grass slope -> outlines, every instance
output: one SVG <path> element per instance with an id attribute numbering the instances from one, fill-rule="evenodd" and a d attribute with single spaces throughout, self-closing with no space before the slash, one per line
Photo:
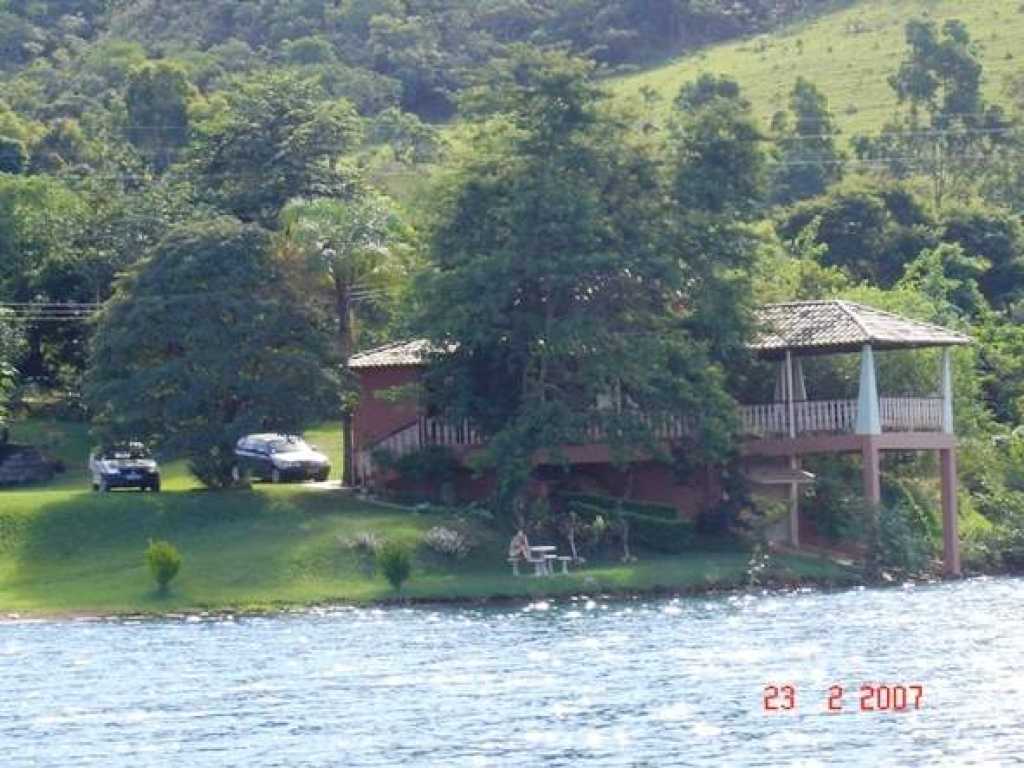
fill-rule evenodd
<path id="1" fill-rule="evenodd" d="M 845 135 L 877 132 L 897 104 L 886 80 L 896 70 L 905 52 L 904 27 L 908 19 L 919 18 L 942 22 L 952 17 L 964 21 L 979 47 L 985 69 L 985 90 L 989 99 L 1002 100 L 1007 76 L 1022 72 L 1020 42 L 1024 37 L 1024 7 L 1019 0 L 863 0 L 855 3 L 840 3 L 840 10 L 757 37 L 707 48 L 665 65 L 611 81 L 614 92 L 623 97 L 636 97 L 644 87 L 652 89 L 661 96 L 654 117 L 664 117 L 682 85 L 704 73 L 727 74 L 738 80 L 766 129 L 774 112 L 787 107 L 788 95 L 798 75 L 810 79 L 825 93 Z"/>
<path id="2" fill-rule="evenodd" d="M 388 599 L 394 595 L 382 577 L 372 573 L 366 558 L 345 545 L 345 541 L 363 532 L 405 543 L 415 550 L 414 573 L 402 594 L 416 599 L 472 599 L 498 597 L 532 597 L 593 591 L 680 589 L 738 585 L 744 583 L 748 554 L 736 551 L 694 553 L 676 557 L 645 557 L 633 565 L 596 562 L 570 576 L 548 579 L 512 578 L 504 559 L 508 535 L 478 522 L 459 520 L 450 515 L 420 514 L 357 500 L 347 493 L 310 485 L 256 486 L 252 491 L 210 492 L 196 488 L 180 463 L 165 464 L 165 493 L 91 493 L 81 464 L 88 442 L 85 427 L 48 421 L 15 424 L 14 435 L 22 441 L 29 437 L 67 462 L 71 470 L 51 486 L 0 492 L 0 613 L 48 614 L 72 612 L 122 613 L 273 608 L 322 602 L 364 602 Z M 183 552 L 184 565 L 167 596 L 156 595 L 142 555 L 150 538 L 168 538 Z M 443 559 L 422 545 L 426 531 L 438 524 L 466 527 L 479 546 L 471 557 L 458 563 Z M 852 576 L 832 564 L 812 558 L 779 558 L 779 577 L 848 583 Z M 321 445 L 326 447 L 331 428 L 323 428 Z"/>

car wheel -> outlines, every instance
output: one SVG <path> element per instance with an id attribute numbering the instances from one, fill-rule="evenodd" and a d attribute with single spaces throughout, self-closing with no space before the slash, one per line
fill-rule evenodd
<path id="1" fill-rule="evenodd" d="M 329 475 L 329 471 L 321 471 L 316 477 L 317 482 L 327 482 Z"/>
<path id="2" fill-rule="evenodd" d="M 274 468 L 271 473 L 270 479 L 272 484 L 278 484 L 282 482 L 282 476 L 280 470 L 276 468 Z"/>
<path id="3" fill-rule="evenodd" d="M 93 482 L 91 486 L 93 492 L 98 492 L 99 490 L 99 486 L 97 483 Z"/>

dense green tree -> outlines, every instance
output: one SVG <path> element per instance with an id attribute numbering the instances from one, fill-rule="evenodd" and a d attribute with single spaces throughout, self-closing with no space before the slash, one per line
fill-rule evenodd
<path id="1" fill-rule="evenodd" d="M 0 173 L 19 174 L 25 170 L 28 158 L 23 142 L 11 137 L 0 135 Z"/>
<path id="2" fill-rule="evenodd" d="M 730 375 L 746 366 L 747 314 L 750 308 L 751 290 L 749 275 L 760 237 L 748 224 L 765 200 L 765 157 L 760 145 L 760 135 L 737 83 L 729 78 L 705 75 L 685 85 L 676 101 L 668 147 L 673 236 L 680 253 L 678 264 L 689 287 L 687 329 L 697 338 L 705 340 L 718 360 L 727 361 Z"/>
<path id="3" fill-rule="evenodd" d="M 17 380 L 17 370 L 16 365 L 24 351 L 24 339 L 22 331 L 10 312 L 0 309 L 0 425 L 4 425 L 8 417 L 8 404 L 11 393 Z"/>
<path id="4" fill-rule="evenodd" d="M 812 222 L 818 220 L 816 241 L 828 247 L 822 256 L 824 265 L 841 267 L 856 281 L 864 280 L 883 287 L 892 287 L 902 276 L 906 265 L 924 249 L 937 243 L 933 221 L 920 200 L 903 185 L 891 183 L 870 183 L 860 180 L 849 180 L 832 189 L 824 196 L 797 204 L 784 214 L 779 224 L 779 232 L 783 239 L 792 240 Z"/>
<path id="5" fill-rule="evenodd" d="M 624 462 L 638 446 L 653 447 L 653 422 L 637 418 L 638 414 L 693 413 L 702 439 L 689 459 L 721 457 L 731 443 L 729 398 L 722 389 L 722 376 L 702 341 L 688 334 L 683 320 L 694 293 L 683 266 L 689 256 L 674 236 L 666 186 L 655 157 L 631 140 L 622 121 L 603 112 L 590 65 L 555 54 L 532 54 L 519 61 L 517 84 L 506 91 L 506 128 L 474 142 L 474 151 L 439 193 L 439 208 L 432 238 L 432 270 L 422 284 L 425 312 L 424 325 L 438 351 L 426 383 L 434 406 L 453 420 L 468 419 L 491 438 L 490 453 L 508 499 L 521 490 L 537 452 L 557 462 L 561 445 L 580 441 L 597 419 L 603 422 L 616 456 Z"/>
<path id="6" fill-rule="evenodd" d="M 980 288 L 993 307 L 1001 310 L 1024 296 L 1024 228 L 1018 215 L 992 205 L 985 206 L 974 205 L 953 208 L 947 211 L 940 222 L 939 235 L 943 241 L 960 245 L 967 255 L 987 260 L 987 268 L 978 280 Z"/>
<path id="7" fill-rule="evenodd" d="M 52 122 L 42 136 L 32 148 L 30 167 L 31 173 L 45 173 L 57 175 L 65 171 L 88 171 L 92 153 L 89 141 L 77 120 L 70 118 L 61 118 Z"/>
<path id="8" fill-rule="evenodd" d="M 99 429 L 105 436 L 146 439 L 170 454 L 188 457 L 193 473 L 209 487 L 230 484 L 233 444 L 241 434 L 261 430 L 296 432 L 337 413 L 339 381 L 330 360 L 327 332 L 283 279 L 271 254 L 269 234 L 254 225 L 243 225 L 231 219 L 217 219 L 176 228 L 163 239 L 148 258 L 128 274 L 98 320 L 85 391 Z"/>
<path id="9" fill-rule="evenodd" d="M 280 212 L 289 199 L 296 197 L 340 196 L 351 192 L 355 175 L 339 159 L 357 145 L 361 131 L 360 121 L 351 104 L 345 101 L 324 101 L 322 89 L 314 82 L 289 72 L 272 72 L 236 81 L 226 94 L 227 110 L 213 114 L 197 125 L 198 143 L 194 151 L 193 164 L 197 186 L 204 199 L 245 221 L 256 221 L 276 227 Z"/>
<path id="10" fill-rule="evenodd" d="M 784 205 L 820 195 L 842 178 L 842 154 L 836 146 L 836 140 L 839 130 L 829 109 L 827 98 L 810 82 L 800 76 L 790 94 L 790 113 L 780 112 L 773 119 L 773 133 L 777 136 L 778 158 L 772 173 L 772 202 Z"/>
<path id="11" fill-rule="evenodd" d="M 128 80 L 128 86 L 124 97 L 127 114 L 127 135 L 129 140 L 151 163 L 158 172 L 164 171 L 173 161 L 178 151 L 187 143 L 189 126 L 188 103 L 191 92 L 191 86 L 182 67 L 172 62 L 162 61 L 146 64 L 132 71 Z"/>
<path id="12" fill-rule="evenodd" d="M 763 201 L 765 160 L 760 145 L 763 137 L 752 116 L 749 102 L 741 96 L 738 83 L 729 78 L 706 74 L 683 87 L 677 99 L 671 129 L 675 176 L 675 197 L 683 207 L 718 214 L 729 213 L 744 217 L 753 213 Z"/>

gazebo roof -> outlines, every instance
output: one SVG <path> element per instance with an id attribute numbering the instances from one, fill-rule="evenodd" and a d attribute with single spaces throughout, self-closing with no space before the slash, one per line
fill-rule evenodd
<path id="1" fill-rule="evenodd" d="M 787 350 L 813 354 L 857 352 L 867 343 L 878 349 L 896 349 L 964 345 L 972 343 L 969 337 L 934 324 L 917 321 L 850 301 L 827 300 L 783 303 L 762 306 L 755 312 L 759 333 L 749 345 L 753 351 L 768 357 L 778 356 Z M 432 345 L 424 338 L 387 345 L 353 355 L 348 366 L 356 370 L 378 368 L 414 367 L 423 365 Z"/>
<path id="2" fill-rule="evenodd" d="M 877 349 L 898 349 L 966 345 L 972 343 L 970 338 L 937 325 L 914 320 L 853 302 L 840 300 L 794 302 L 766 305 L 755 311 L 760 333 L 749 346 L 764 356 L 773 356 L 787 351 L 814 353 L 858 352 L 866 343 Z"/>
<path id="3" fill-rule="evenodd" d="M 356 354 L 351 356 L 348 368 L 355 369 L 384 368 L 416 366 L 424 365 L 425 355 L 430 349 L 430 343 L 424 338 L 410 341 L 394 343 Z"/>

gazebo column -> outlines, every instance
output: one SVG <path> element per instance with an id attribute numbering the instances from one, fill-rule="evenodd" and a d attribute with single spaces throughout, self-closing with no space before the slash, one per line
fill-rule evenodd
<path id="1" fill-rule="evenodd" d="M 860 371 L 856 428 L 856 435 L 878 435 L 882 432 L 880 420 L 879 398 L 877 389 L 875 365 L 871 344 L 865 344 L 862 349 Z"/>
<path id="2" fill-rule="evenodd" d="M 795 440 L 797 432 L 796 428 L 794 394 L 794 370 L 792 352 L 787 349 L 784 363 L 785 369 L 783 378 L 784 384 L 789 438 Z M 795 482 L 791 482 L 789 486 L 789 502 L 788 533 L 789 545 L 795 549 L 799 547 L 799 485 Z M 791 454 L 788 459 L 789 469 L 794 470 L 799 469 L 799 460 L 795 454 Z"/>
<path id="3" fill-rule="evenodd" d="M 941 495 L 943 518 L 944 568 L 946 576 L 961 576 L 960 548 L 959 544 L 957 500 L 958 486 L 956 448 L 939 450 L 939 458 L 941 481 Z M 941 387 L 943 402 L 943 433 L 952 435 L 954 431 L 952 377 L 952 366 L 950 349 L 943 349 Z"/>
<path id="4" fill-rule="evenodd" d="M 958 488 L 956 450 L 952 448 L 940 451 L 941 492 L 943 517 L 944 571 L 947 576 L 961 576 L 960 548 L 958 531 L 957 488 Z"/>
<path id="5" fill-rule="evenodd" d="M 880 482 L 879 453 L 875 437 L 881 434 L 880 414 L 873 352 L 871 345 L 865 344 L 862 349 L 856 427 L 856 433 L 862 437 L 862 468 L 864 497 L 868 504 L 876 507 L 881 503 Z"/>
<path id="6" fill-rule="evenodd" d="M 881 426 L 874 357 L 871 345 L 866 343 L 862 348 L 858 400 L 856 433 L 862 437 L 862 475 L 864 499 L 868 507 L 867 514 L 872 518 L 869 522 L 869 526 L 873 531 L 878 531 L 878 515 L 881 502 L 880 467 L 880 457 L 877 440 L 882 431 Z"/>

